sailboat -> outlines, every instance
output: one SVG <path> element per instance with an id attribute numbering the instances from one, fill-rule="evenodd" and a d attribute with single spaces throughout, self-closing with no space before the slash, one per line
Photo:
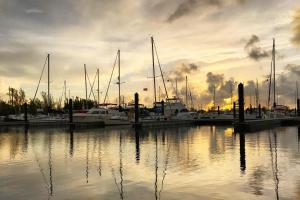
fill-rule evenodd
<path id="1" fill-rule="evenodd" d="M 120 78 L 120 49 L 119 51 L 118 49 L 116 58 L 113 67 L 109 82 L 104 99 L 104 102 L 92 108 L 87 110 L 87 112 L 83 113 L 75 113 L 73 116 L 73 121 L 76 123 L 91 123 L 104 122 L 104 124 L 108 126 L 111 125 L 130 125 L 128 118 L 124 112 L 120 112 L 122 111 L 121 100 L 121 83 L 122 85 Z M 109 105 L 113 105 L 106 102 L 110 85 L 115 67 L 118 60 L 118 81 L 117 83 L 119 87 L 119 101 L 118 99 L 119 104 L 117 109 L 109 107 Z M 97 70 L 98 78 L 98 101 L 99 103 L 99 70 Z M 86 78 L 85 79 L 86 97 L 86 101 L 87 99 L 87 87 Z M 85 69 L 85 77 L 86 77 L 86 67 Z M 91 90 L 93 89 L 91 86 Z"/>
<path id="2" fill-rule="evenodd" d="M 270 94 L 271 88 L 271 80 L 273 75 L 273 105 L 269 113 L 269 117 L 272 118 L 285 117 L 287 116 L 289 112 L 289 108 L 287 106 L 283 105 L 279 105 L 277 101 L 276 103 L 276 94 L 277 96 L 276 89 L 276 70 L 275 66 L 276 56 L 275 44 L 275 40 L 273 37 L 272 59 L 271 72 L 270 77 L 270 81 L 269 94 Z M 270 96 L 269 95 L 269 100 L 270 98 Z"/>
<path id="3" fill-rule="evenodd" d="M 161 66 L 156 47 L 153 36 L 151 39 L 152 61 L 153 80 L 154 98 L 154 107 L 153 109 L 155 113 L 151 115 L 151 118 L 157 120 L 167 120 L 165 119 L 174 120 L 192 120 L 198 117 L 196 112 L 189 112 L 186 105 L 184 104 L 182 102 L 178 97 L 177 88 L 177 80 L 176 83 L 176 94 L 173 98 L 169 98 L 168 93 L 166 86 L 164 77 Z M 160 70 L 160 75 L 162 78 L 162 80 L 166 96 L 166 100 L 164 103 L 160 102 L 157 101 L 156 94 L 156 82 L 155 63 L 155 56 Z M 188 93 L 187 80 L 187 76 L 186 78 L 186 104 L 187 104 L 188 99 L 187 95 Z M 163 116 L 159 114 L 164 110 Z M 163 109 L 161 108 L 164 107 Z"/>
<path id="4" fill-rule="evenodd" d="M 56 115 L 50 114 L 51 109 L 50 105 L 51 105 L 50 83 L 50 54 L 47 54 L 45 61 L 39 80 L 35 93 L 34 97 L 32 101 L 34 102 L 36 98 L 40 84 L 46 65 L 47 63 L 47 108 L 46 110 L 47 114 L 41 113 L 40 113 L 36 115 L 32 115 L 28 114 L 28 120 L 29 122 L 38 123 L 55 123 L 59 122 L 64 123 L 68 121 L 67 117 L 66 117 L 63 115 Z M 7 120 L 14 121 L 24 121 L 24 114 L 20 114 L 18 115 L 9 115 L 7 119 Z"/>

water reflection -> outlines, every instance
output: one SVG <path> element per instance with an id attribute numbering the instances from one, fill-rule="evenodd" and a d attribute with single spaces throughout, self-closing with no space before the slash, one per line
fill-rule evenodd
<path id="1" fill-rule="evenodd" d="M 271 134 L 269 131 L 268 137 L 269 135 L 270 152 L 272 171 L 274 183 L 275 195 L 277 200 L 279 199 L 279 183 L 278 172 L 277 149 L 277 133 L 274 129 L 272 132 L 274 142 L 272 142 Z"/>
<path id="2" fill-rule="evenodd" d="M 0 131 L 0 199 L 97 199 L 207 199 L 214 198 L 221 199 L 254 199 L 258 197 L 265 199 L 298 199 L 299 187 L 289 185 L 293 182 L 300 183 L 299 142 L 299 127 L 290 127 L 248 134 L 244 133 L 234 134 L 232 127 L 221 127 L 208 126 L 204 127 L 186 127 L 163 129 L 107 129 L 73 130 L 50 129 L 46 131 L 41 129 L 5 129 Z M 279 188 L 286 192 L 279 194 Z"/>
<path id="3" fill-rule="evenodd" d="M 71 158 L 73 157 L 74 147 L 74 131 L 72 127 L 70 129 L 70 133 L 69 148 L 69 154 Z"/>
<path id="4" fill-rule="evenodd" d="M 136 152 L 135 156 L 136 160 L 137 165 L 138 164 L 140 159 L 140 139 L 139 132 L 138 128 L 135 128 L 135 138 Z"/>
<path id="5" fill-rule="evenodd" d="M 240 133 L 239 135 L 240 143 L 240 168 L 243 173 L 246 169 L 246 160 L 245 145 L 245 135 L 244 133 Z"/>
<path id="6" fill-rule="evenodd" d="M 48 133 L 48 158 L 49 174 L 49 185 L 50 183 L 49 188 L 50 186 L 49 191 L 50 191 L 49 194 L 51 197 L 53 194 L 53 182 L 52 169 L 53 171 L 52 166 L 52 135 L 49 131 Z"/>

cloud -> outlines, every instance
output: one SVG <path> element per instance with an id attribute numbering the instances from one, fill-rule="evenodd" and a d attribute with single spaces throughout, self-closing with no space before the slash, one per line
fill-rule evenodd
<path id="1" fill-rule="evenodd" d="M 39 14 L 43 13 L 43 11 L 39 9 L 31 8 L 33 9 L 27 9 L 24 11 L 28 14 Z"/>
<path id="2" fill-rule="evenodd" d="M 300 9 L 299 9 L 297 10 L 296 10 L 294 15 L 293 18 L 292 24 L 293 28 L 292 31 L 293 29 L 293 36 L 291 40 L 293 44 L 294 44 L 299 47 L 300 47 Z"/>
<path id="3" fill-rule="evenodd" d="M 290 64 L 288 64 L 285 68 L 285 70 L 278 76 L 276 84 L 278 93 L 280 98 L 279 99 L 279 103 L 282 104 L 287 104 L 294 105 L 295 101 L 296 82 L 297 80 L 299 85 L 300 75 L 300 65 Z"/>
<path id="4" fill-rule="evenodd" d="M 212 72 L 208 72 L 210 73 L 207 73 L 207 79 L 206 81 L 208 85 L 208 91 L 212 94 L 214 90 L 215 87 L 216 89 L 222 85 L 224 80 L 224 74 L 213 74 Z"/>
<path id="5" fill-rule="evenodd" d="M 169 80 L 175 81 L 176 78 L 178 82 L 181 82 L 185 80 L 185 76 L 186 76 L 195 72 L 199 70 L 200 69 L 200 65 L 195 63 L 183 62 L 179 63 L 177 63 L 175 67 L 175 70 L 171 71 L 168 76 Z"/>
<path id="6" fill-rule="evenodd" d="M 202 11 L 210 7 L 216 8 L 219 10 L 228 5 L 237 4 L 242 4 L 246 2 L 248 0 L 184 0 L 184 1 L 180 3 L 172 14 L 167 18 L 167 22 L 171 23 L 172 22 L 178 19 L 195 11 L 201 9 Z"/>
<path id="7" fill-rule="evenodd" d="M 253 34 L 246 44 L 244 48 L 247 53 L 249 57 L 250 58 L 256 60 L 254 61 L 259 61 L 260 59 L 265 58 L 270 56 L 270 53 L 265 50 L 261 47 L 259 45 L 260 40 L 258 36 L 254 35 Z"/>

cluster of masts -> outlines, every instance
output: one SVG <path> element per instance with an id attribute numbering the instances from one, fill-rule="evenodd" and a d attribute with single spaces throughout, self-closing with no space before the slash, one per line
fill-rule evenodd
<path id="1" fill-rule="evenodd" d="M 84 64 L 84 68 L 85 90 L 85 99 L 86 101 L 85 108 L 87 108 L 87 102 L 90 98 L 92 94 L 96 103 L 97 102 L 97 105 L 108 105 L 107 101 L 108 99 L 108 93 L 116 66 L 118 66 L 118 75 L 117 79 L 118 91 L 118 105 L 120 110 L 122 104 L 121 91 L 121 84 L 125 83 L 121 81 L 121 55 L 120 49 L 118 49 L 108 84 L 105 94 L 104 99 L 102 104 L 100 104 L 100 99 L 99 76 L 99 68 L 97 68 L 96 74 L 92 83 L 88 75 L 87 70 L 86 64 Z M 156 78 L 159 77 L 156 75 L 155 66 L 157 61 L 160 72 L 160 77 L 162 78 L 162 80 L 167 101 L 168 101 L 169 97 L 163 72 L 161 66 L 160 60 L 159 59 L 157 49 L 153 37 L 151 37 L 152 61 L 152 66 L 153 73 L 153 77 L 154 100 L 154 107 L 156 106 L 157 100 Z M 48 109 L 50 109 L 51 102 L 50 85 L 50 54 L 47 55 L 37 87 L 35 93 L 33 100 L 35 100 L 46 65 L 47 63 L 47 70 L 48 68 L 47 75 L 48 73 L 47 81 L 47 85 L 48 89 L 47 94 L 47 99 Z M 188 95 L 190 95 L 191 103 L 192 105 L 193 103 L 191 91 L 188 92 L 188 81 L 186 75 L 186 96 L 185 94 L 186 105 L 188 102 Z M 60 104 L 63 96 L 67 99 L 67 90 L 66 79 L 64 82 L 63 91 L 59 100 Z M 97 101 L 96 96 L 94 92 L 95 81 L 97 77 Z M 178 99 L 177 82 L 176 78 L 176 97 L 174 98 Z M 159 100 L 160 98 L 161 91 L 159 87 Z M 69 99 L 70 97 L 70 89 L 69 91 Z M 87 89 L 90 88 L 90 91 Z"/>
<path id="2" fill-rule="evenodd" d="M 92 83 L 89 78 L 86 67 L 86 64 L 84 64 L 85 90 L 85 97 L 86 103 L 85 108 L 87 108 L 87 101 L 90 97 L 92 94 L 96 103 L 97 102 L 97 105 L 108 105 L 107 101 L 108 97 L 108 93 L 116 65 L 118 66 L 118 75 L 117 79 L 118 91 L 118 106 L 120 110 L 122 104 L 121 93 L 121 84 L 125 83 L 121 81 L 121 55 L 120 49 L 118 49 L 109 81 L 105 94 L 103 104 L 100 104 L 99 74 L 99 68 L 97 68 L 96 74 Z M 157 100 L 161 100 L 161 89 L 159 86 L 159 98 L 157 99 L 157 86 L 156 79 L 157 77 L 155 68 L 156 62 L 159 68 L 162 81 L 167 102 L 170 99 L 168 93 L 166 86 L 165 80 L 154 39 L 151 37 L 152 68 L 153 76 L 150 78 L 153 78 L 154 103 L 154 107 L 156 107 Z M 271 64 L 270 74 L 268 76 L 268 96 L 267 107 L 270 108 L 271 99 L 271 95 L 273 91 L 273 108 L 276 108 L 277 103 L 276 100 L 276 60 L 275 39 L 273 39 L 272 57 Z M 47 55 L 37 87 L 34 96 L 33 101 L 35 100 L 39 87 L 43 73 L 47 63 L 48 76 L 47 101 L 48 109 L 50 109 L 51 102 L 50 87 L 50 54 Z M 187 106 L 190 97 L 191 106 L 193 109 L 193 99 L 191 91 L 188 86 L 188 79 L 186 75 L 185 80 L 185 102 Z M 259 104 L 258 81 L 256 81 L 255 97 L 257 106 Z M 217 107 L 216 106 L 216 96 L 215 92 L 216 88 L 214 86 L 213 91 L 213 108 Z M 177 83 L 177 79 L 175 79 L 175 95 L 176 95 L 173 99 L 179 100 L 178 96 Z M 95 82 L 97 76 L 97 100 L 93 90 Z M 66 89 L 67 91 L 66 81 L 64 81 L 64 95 L 66 100 L 67 98 Z M 233 91 L 232 85 L 230 89 L 231 95 L 231 105 L 233 97 L 232 91 Z M 296 82 L 296 98 L 298 98 L 298 86 Z M 90 92 L 88 96 L 88 82 L 90 87 Z M 69 99 L 70 97 L 70 89 L 69 91 Z M 60 100 L 61 103 L 62 96 Z"/>

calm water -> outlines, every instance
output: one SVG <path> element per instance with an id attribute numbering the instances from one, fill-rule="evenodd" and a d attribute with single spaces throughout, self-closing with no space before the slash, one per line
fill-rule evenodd
<path id="1" fill-rule="evenodd" d="M 56 129 L 30 129 L 27 133 L 22 129 L 2 130 L 0 134 L 0 199 L 131 199 L 210 199 L 300 199 L 300 133 L 298 127 L 287 127 L 243 135 L 234 134 L 231 127 L 215 127 L 205 126 L 203 127 L 156 129 L 150 129 L 137 132 L 130 128 L 116 129 L 107 129 L 77 130 L 72 133 L 66 130 Z"/>

